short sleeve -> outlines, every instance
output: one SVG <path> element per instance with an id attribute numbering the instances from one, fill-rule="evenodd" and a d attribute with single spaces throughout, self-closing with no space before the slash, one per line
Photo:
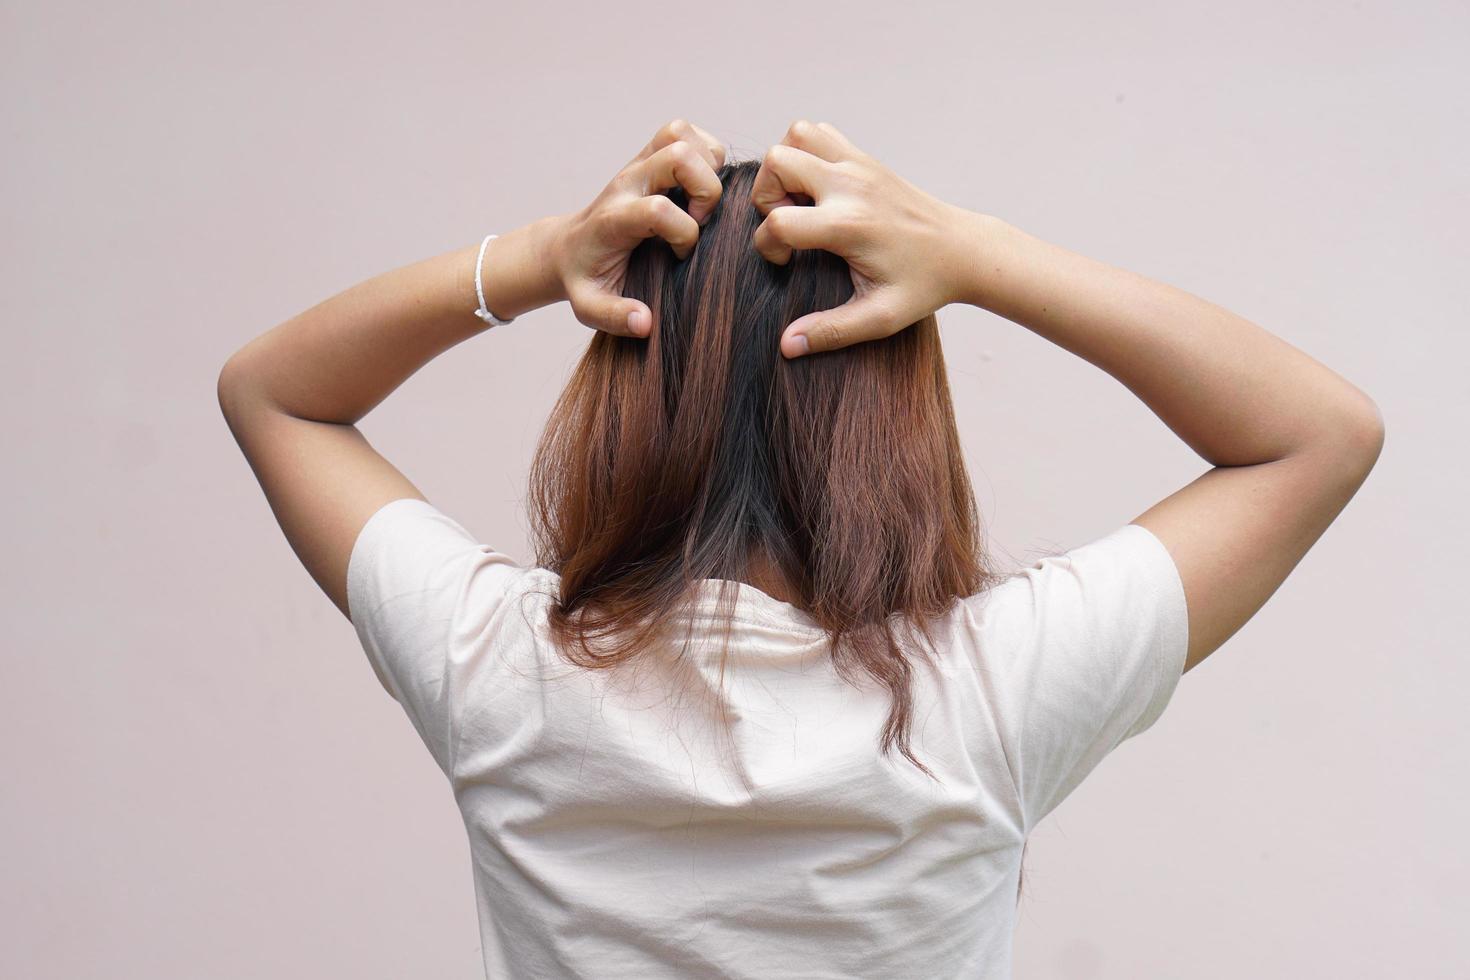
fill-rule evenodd
<path id="1" fill-rule="evenodd" d="M 1148 729 L 1161 716 L 1182 675 L 1188 647 L 1188 617 L 1182 581 L 1168 549 L 1150 530 L 1132 523 L 1063 554 L 1045 557 L 992 589 L 984 613 L 991 662 L 998 667 L 997 716 L 1017 787 L 1027 833 L 1069 795 L 1098 764 L 1122 742 Z"/>
<path id="2" fill-rule="evenodd" d="M 347 570 L 348 614 L 380 683 L 402 707 L 443 772 L 452 778 L 460 712 L 458 699 L 477 649 L 482 648 L 497 613 L 525 570 L 508 557 L 480 543 L 464 527 L 423 499 L 403 498 L 386 503 L 367 520 L 354 543 Z"/>

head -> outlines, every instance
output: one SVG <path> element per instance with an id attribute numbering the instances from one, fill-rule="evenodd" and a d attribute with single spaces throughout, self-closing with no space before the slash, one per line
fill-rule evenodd
<path id="1" fill-rule="evenodd" d="M 646 302 L 655 321 L 647 339 L 595 333 L 548 421 L 532 470 L 531 516 L 539 564 L 559 574 L 561 592 L 552 606 L 550 628 L 565 657 L 583 667 L 614 667 L 667 638 L 664 613 L 689 599 L 701 579 L 744 581 L 775 575 L 786 585 L 787 597 L 829 631 L 836 669 L 851 683 L 862 674 L 889 689 L 894 705 L 881 739 L 928 774 L 909 748 L 911 658 L 933 645 L 926 625 L 959 598 L 981 591 L 993 578 L 980 549 L 977 515 L 955 423 L 936 319 L 932 314 L 888 338 L 790 360 L 778 352 L 782 329 L 798 316 L 842 305 L 854 292 L 847 263 L 829 252 L 797 251 L 785 267 L 769 263 L 755 251 L 751 238 L 762 217 L 749 200 L 758 161 L 739 161 L 720 168 L 723 195 L 689 257 L 681 262 L 661 239 L 647 239 L 631 255 L 623 294 Z"/>

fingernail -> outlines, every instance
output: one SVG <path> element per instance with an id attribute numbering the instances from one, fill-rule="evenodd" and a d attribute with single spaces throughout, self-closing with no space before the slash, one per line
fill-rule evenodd
<path id="1" fill-rule="evenodd" d="M 637 336 L 641 336 L 644 332 L 641 325 L 641 311 L 637 310 L 633 310 L 628 313 L 627 320 L 628 328 L 631 333 Z"/>
<path id="2" fill-rule="evenodd" d="M 796 334 L 789 339 L 788 348 L 795 353 L 791 356 L 800 356 L 808 354 L 810 350 L 808 338 L 805 334 Z"/>

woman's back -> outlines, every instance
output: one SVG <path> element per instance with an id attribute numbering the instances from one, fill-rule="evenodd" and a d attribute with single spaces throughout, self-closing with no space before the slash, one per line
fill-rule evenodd
<path id="1" fill-rule="evenodd" d="M 917 659 L 912 681 L 915 750 L 937 779 L 878 748 L 891 697 L 881 684 L 854 685 L 836 675 L 825 630 L 797 608 L 737 582 L 726 647 L 718 580 L 700 582 L 691 603 L 668 614 L 668 624 L 689 646 L 651 649 L 616 670 L 582 670 L 559 659 L 547 630 L 547 607 L 560 586 L 554 572 L 515 564 L 426 501 L 410 497 L 386 504 L 365 525 L 350 557 L 347 591 L 353 622 L 384 686 L 404 707 L 455 791 L 470 838 L 486 968 L 490 976 L 768 977 L 773 976 L 1007 976 L 1022 849 L 1028 831 L 1121 741 L 1148 728 L 1164 709 L 1183 670 L 1188 631 L 1183 588 L 1166 549 L 1149 531 L 1132 523 L 1068 554 L 1050 556 L 959 602 L 933 623 L 934 657 Z"/>

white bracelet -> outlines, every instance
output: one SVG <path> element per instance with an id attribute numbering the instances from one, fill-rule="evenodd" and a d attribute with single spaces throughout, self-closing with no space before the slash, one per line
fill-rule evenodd
<path id="1" fill-rule="evenodd" d="M 492 326 L 502 326 L 513 322 L 515 318 L 501 319 L 491 312 L 486 306 L 481 279 L 482 268 L 484 255 L 489 241 L 498 235 L 490 234 L 485 237 L 480 246 L 476 264 L 476 291 L 479 304 L 479 308 L 475 311 L 475 315 Z"/>

